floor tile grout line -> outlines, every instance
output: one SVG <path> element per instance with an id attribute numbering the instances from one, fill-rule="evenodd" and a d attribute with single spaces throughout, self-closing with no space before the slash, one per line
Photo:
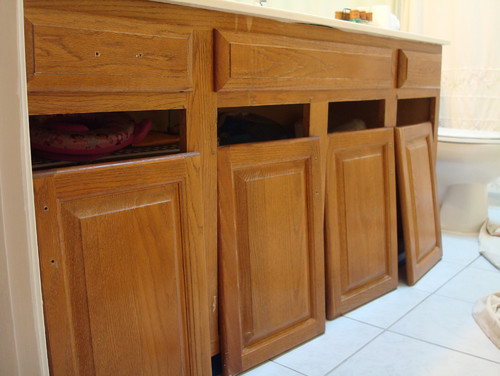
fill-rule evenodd
<path id="1" fill-rule="evenodd" d="M 376 339 L 382 335 L 386 330 L 384 328 L 380 333 L 375 336 L 354 352 L 344 359 L 338 364 L 334 367 L 322 375 L 326 376 L 335 370 L 351 358 L 362 350 Z M 373 326 L 375 325 L 370 325 Z"/>
<path id="2" fill-rule="evenodd" d="M 338 368 L 364 349 L 378 338 L 387 332 L 394 335 L 398 335 L 409 338 L 419 342 L 438 347 L 460 354 L 483 360 L 495 364 L 500 364 L 500 361 L 493 360 L 464 351 L 459 350 L 426 340 L 394 331 L 393 327 L 419 306 L 432 296 L 435 296 L 458 301 L 470 304 L 474 304 L 469 301 L 447 296 L 439 293 L 441 289 L 459 275 L 469 268 L 477 270 L 489 271 L 493 273 L 496 271 L 484 268 L 471 266 L 481 257 L 482 257 L 478 252 L 477 256 L 467 263 L 453 262 L 455 261 L 441 259 L 441 261 L 459 266 L 458 271 L 454 273 L 436 288 L 431 291 L 420 289 L 416 286 L 409 286 L 403 281 L 406 286 L 415 290 L 426 293 L 428 295 L 403 314 L 387 327 L 383 327 L 344 315 L 342 317 L 381 330 L 380 332 L 328 371 L 322 375 L 325 376 L 333 372 Z M 299 375 L 308 376 L 307 374 L 273 360 L 269 360 L 277 365 L 293 371 Z"/>
<path id="3" fill-rule="evenodd" d="M 479 299 L 483 298 L 483 296 L 479 297 L 476 301 L 472 302 L 468 300 L 462 299 L 455 297 L 451 297 L 437 292 L 432 295 L 434 295 L 438 296 L 438 297 L 450 299 L 464 303 L 472 304 L 471 305 L 471 311 L 472 313 L 472 308 L 476 303 Z"/>
<path id="4" fill-rule="evenodd" d="M 500 361 L 497 361 L 486 358 L 482 356 L 480 356 L 463 351 L 452 348 L 439 344 L 426 340 L 402 333 L 396 332 L 397 331 L 386 330 L 387 332 L 405 337 L 410 338 L 417 341 L 431 345 L 437 346 L 441 348 L 445 349 L 458 353 L 487 361 L 495 364 L 499 364 L 500 366 Z"/>
<path id="5" fill-rule="evenodd" d="M 454 278 L 463 271 L 474 262 L 477 258 L 474 259 L 474 260 L 465 265 L 461 264 L 462 268 L 460 269 L 436 289 L 432 292 L 427 291 L 423 290 L 418 290 L 428 293 L 428 295 L 418 303 L 411 308 L 400 317 L 387 327 L 382 327 L 353 318 L 345 316 L 345 314 L 343 317 L 356 321 L 360 323 L 374 327 L 382 330 L 379 334 L 374 337 L 357 350 L 351 354 L 324 375 L 325 376 L 332 372 L 372 342 L 377 338 L 386 332 L 394 334 L 401 334 L 390 330 L 394 325 L 405 317 L 417 307 L 419 306 L 433 295 L 440 289 Z M 419 289 L 414 286 L 408 286 L 410 288 Z M 426 342 L 433 345 L 439 346 L 441 345 Z M 471 356 L 475 356 L 474 355 L 463 353 Z M 449 349 L 453 351 L 457 350 Z M 406 337 L 413 338 L 409 336 L 408 336 Z"/>
<path id="6" fill-rule="evenodd" d="M 419 342 L 438 347 L 461 354 L 486 361 L 495 364 L 500 364 L 499 362 L 486 358 L 451 348 L 415 337 L 390 330 L 391 326 L 387 328 L 382 328 L 378 326 L 354 319 L 350 318 L 349 319 L 383 330 L 375 336 L 354 352 L 344 359 L 338 364 L 334 367 L 322 375 L 327 376 L 338 368 L 343 364 L 360 352 L 366 347 L 378 338 L 384 334 L 387 333 L 398 335 L 405 337 L 410 338 Z M 427 299 L 430 295 L 421 301 L 422 302 Z"/>
<path id="7" fill-rule="evenodd" d="M 280 366 L 290 370 L 300 375 L 304 376 L 308 376 L 307 374 L 292 368 L 286 365 L 284 365 L 275 361 L 276 360 L 269 360 L 273 363 Z"/>
<path id="8" fill-rule="evenodd" d="M 430 294 L 415 305 L 403 315 L 386 328 L 385 329 L 389 331 L 395 325 L 418 307 L 424 302 L 434 295 L 443 287 L 462 272 L 474 261 L 471 261 L 470 263 L 466 265 L 456 273 L 448 279 L 436 289 L 432 292 L 426 291 Z M 413 286 L 408 286 L 411 288 L 419 289 L 415 285 Z M 437 294 L 437 296 L 442 296 L 438 294 Z M 423 290 L 418 290 L 421 291 L 425 291 Z"/>

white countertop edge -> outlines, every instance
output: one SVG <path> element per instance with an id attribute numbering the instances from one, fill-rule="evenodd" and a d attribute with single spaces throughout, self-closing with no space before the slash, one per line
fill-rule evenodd
<path id="1" fill-rule="evenodd" d="M 168 3 L 187 6 L 212 10 L 223 11 L 239 14 L 273 19 L 284 22 L 310 24 L 330 27 L 353 32 L 401 39 L 414 41 L 445 45 L 449 44 L 449 41 L 441 39 L 423 35 L 373 26 L 364 24 L 360 24 L 303 13 L 261 6 L 226 0 L 150 0 L 158 2 Z"/>

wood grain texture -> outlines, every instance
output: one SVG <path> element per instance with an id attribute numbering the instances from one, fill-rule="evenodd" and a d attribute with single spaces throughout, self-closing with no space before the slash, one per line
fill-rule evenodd
<path id="1" fill-rule="evenodd" d="M 243 91 L 221 91 L 217 92 L 218 106 L 223 107 L 253 106 L 264 105 L 304 103 L 335 102 L 336 101 L 350 101 L 369 100 L 384 99 L 388 94 L 393 92 L 394 89 L 389 90 L 385 89 L 366 89 L 361 90 L 345 89 L 337 89 L 328 90 L 317 90 L 313 91 L 301 90 L 273 90 L 259 91 L 255 90 Z"/>
<path id="2" fill-rule="evenodd" d="M 396 128 L 398 178 L 405 247 L 407 280 L 409 285 L 413 285 L 431 268 L 442 258 L 442 247 L 436 184 L 434 148 L 431 122 L 421 124 Z"/>
<path id="3" fill-rule="evenodd" d="M 185 136 L 185 150 L 199 152 L 201 156 L 201 165 L 202 207 L 205 232 L 205 245 L 207 265 L 208 289 L 207 304 L 210 314 L 211 353 L 215 356 L 219 351 L 218 308 L 219 295 L 218 290 L 218 263 L 217 240 L 217 117 L 216 95 L 213 89 L 213 70 L 212 31 L 195 31 L 193 35 L 193 91 L 187 94 L 186 123 L 184 128 Z"/>
<path id="4" fill-rule="evenodd" d="M 324 208 L 325 196 L 326 171 L 327 159 L 328 141 L 329 141 L 327 132 L 328 128 L 328 102 L 321 102 L 319 103 L 312 103 L 308 106 L 305 106 L 304 117 L 305 135 L 319 138 L 320 148 L 319 147 L 320 154 L 319 163 L 320 161 L 321 181 L 321 207 Z M 324 224 L 324 210 L 321 210 L 320 215 L 320 222 Z"/>
<path id="5" fill-rule="evenodd" d="M 217 108 L 295 104 L 304 109 L 305 123 L 309 136 L 319 136 L 318 164 L 321 170 L 312 177 L 319 180 L 319 199 L 314 200 L 314 222 L 322 223 L 327 154 L 328 102 L 363 101 L 379 100 L 380 111 L 373 111 L 377 126 L 393 127 L 400 113 L 395 114 L 395 101 L 400 99 L 433 98 L 427 120 L 433 121 L 436 131 L 439 90 L 435 73 L 441 57 L 441 46 L 343 31 L 311 25 L 297 24 L 143 0 L 25 0 L 25 31 L 30 114 L 56 114 L 94 112 L 183 109 L 181 151 L 200 152 L 200 165 L 191 164 L 193 184 L 187 184 L 198 198 L 193 201 L 195 222 L 198 229 L 184 233 L 196 249 L 205 248 L 206 272 L 194 273 L 201 263 L 196 256 L 191 266 L 189 253 L 184 260 L 185 270 L 192 270 L 192 282 L 183 286 L 194 298 L 185 300 L 188 326 L 199 330 L 187 333 L 193 346 L 183 353 L 195 364 L 203 364 L 207 351 L 214 355 L 218 350 L 218 318 L 229 328 L 238 325 L 240 306 L 222 305 L 218 315 L 217 202 L 217 180 L 229 181 L 233 179 L 232 170 L 217 169 Z M 176 158 L 169 160 L 169 173 L 164 172 L 156 158 L 146 162 L 126 162 L 113 165 L 113 179 L 96 166 L 57 172 L 57 184 L 49 181 L 43 184 L 45 191 L 56 190 L 47 198 L 95 196 L 110 189 L 120 191 L 122 186 L 157 184 L 157 179 L 169 179 L 170 174 L 186 174 L 191 157 L 181 163 Z M 277 214 L 260 203 L 256 192 L 269 189 L 269 195 L 278 195 L 277 180 L 282 179 L 281 185 L 294 185 L 300 173 L 273 179 L 267 175 L 265 186 L 240 182 L 239 189 L 251 184 L 256 209 L 271 217 Z M 59 344 L 60 359 L 68 370 L 81 359 L 89 359 L 88 347 L 80 346 L 81 354 L 73 352 L 67 336 L 56 329 L 47 336 Z M 278 149 L 265 146 L 248 152 L 239 162 L 254 161 L 254 168 L 261 168 L 268 159 L 280 161 Z M 263 338 L 279 325 L 260 318 L 266 308 L 257 308 L 251 315 L 257 317 L 258 329 L 247 341 L 266 342 Z M 268 350 L 249 354 L 243 358 L 233 352 L 224 355 L 236 370 L 272 355 Z M 229 230 L 238 233 L 227 218 L 219 218 L 219 249 L 235 250 Z M 204 330 L 203 316 L 209 307 L 211 350 L 196 351 Z M 275 239 L 269 235 L 266 241 L 259 238 L 265 222 L 255 221 L 253 246 L 276 247 Z M 306 337 L 299 328 L 296 333 L 280 339 L 283 347 L 292 346 Z M 57 238 L 46 242 L 58 245 L 59 228 L 55 230 L 47 223 L 39 223 L 43 231 Z M 288 323 L 293 326 L 293 317 L 301 317 L 305 306 L 298 304 L 295 311 L 290 307 Z M 234 165 L 239 151 L 219 158 L 219 164 Z M 225 336 L 226 348 L 243 348 L 238 338 Z M 198 279 L 209 288 L 205 299 L 199 298 Z M 365 272 L 360 265 L 349 271 L 354 277 L 351 284 Z M 355 167 L 350 170 L 353 181 L 367 179 Z M 59 262 L 61 258 L 54 258 L 60 249 L 55 246 L 45 258 Z M 322 242 L 322 225 L 314 226 L 315 238 Z M 49 286 L 43 292 L 53 299 L 58 290 Z M 287 208 L 286 216 L 295 218 L 298 208 Z M 237 210 L 219 201 L 219 205 L 235 215 Z M 415 122 L 415 110 L 410 107 L 406 117 Z M 60 319 L 61 327 L 71 327 L 71 319 Z M 78 336 L 83 337 L 90 324 L 79 328 Z M 321 289 L 325 281 L 316 280 L 315 288 Z M 61 275 L 50 275 L 46 280 L 53 278 L 56 284 Z M 300 168 L 292 164 L 283 165 L 295 171 Z M 257 258 L 262 267 L 274 267 Z M 223 88 L 216 93 L 215 86 L 218 81 Z M 293 284 L 298 280 L 285 278 L 286 283 Z M 352 198 L 352 208 L 359 204 Z M 306 319 L 303 330 L 311 323 Z M 37 61 L 42 71 L 36 72 Z M 194 321 L 200 313 L 199 325 Z M 397 88 L 399 75 L 402 87 Z M 85 320 L 84 313 L 77 320 Z M 283 149 L 284 156 L 291 151 Z M 281 106 L 276 109 L 280 117 Z M 276 253 L 286 259 L 286 254 Z"/>
<path id="6" fill-rule="evenodd" d="M 27 59 L 33 62 L 33 76 L 28 78 L 28 88 L 29 92 L 44 91 L 94 92 L 145 91 L 169 92 L 191 89 L 191 30 L 179 30 L 173 31 L 163 26 L 143 23 L 137 20 L 132 22 L 122 18 L 115 19 L 97 16 L 91 17 L 65 11 L 46 13 L 27 10 L 26 20 L 32 25 L 33 35 L 33 49 Z"/>
<path id="7" fill-rule="evenodd" d="M 104 7 L 101 0 L 87 0 L 76 3 L 71 0 L 25 0 L 25 7 L 47 10 L 77 10 L 82 13 L 93 14 L 99 9 L 99 14 L 109 16 L 121 16 L 134 19 L 148 19 L 156 23 L 166 23 L 179 26 L 194 25 L 198 28 L 206 31 L 216 29 L 238 32 L 240 31 L 276 35 L 286 35 L 297 38 L 314 35 L 313 39 L 372 46 L 407 49 L 414 51 L 437 53 L 441 52 L 441 45 L 422 42 L 409 41 L 402 39 L 376 36 L 367 34 L 349 32 L 331 28 L 295 23 L 278 22 L 270 19 L 228 13 L 155 2 L 144 0 L 107 0 Z"/>
<path id="8" fill-rule="evenodd" d="M 329 135 L 330 141 L 327 160 L 325 218 L 327 309 L 327 318 L 331 319 L 380 296 L 396 287 L 398 279 L 397 266 L 397 238 L 395 172 L 393 137 L 393 130 L 388 128 L 333 134 Z"/>
<path id="9" fill-rule="evenodd" d="M 397 87 L 400 88 L 404 87 L 407 88 L 417 87 L 426 88 L 440 88 L 441 72 L 441 54 L 433 54 L 404 50 L 399 50 L 398 64 Z"/>
<path id="10" fill-rule="evenodd" d="M 392 67 L 392 50 L 377 47 L 353 46 L 348 44 L 330 43 L 317 41 L 248 33 L 234 33 L 215 31 L 215 59 L 217 67 L 215 81 L 216 90 L 277 89 L 312 89 L 344 88 L 348 86 L 355 86 L 359 88 L 388 88 L 393 86 L 394 74 Z"/>
<path id="11" fill-rule="evenodd" d="M 28 106 L 30 115 L 43 115 L 67 113 L 69 108 L 72 113 L 108 112 L 127 111 L 181 109 L 186 107 L 187 99 L 187 93 L 145 93 L 127 92 L 118 94 L 114 93 L 81 93 L 74 92 L 70 93 L 64 92 L 32 92 L 28 97 Z"/>
<path id="12" fill-rule="evenodd" d="M 85 169 L 72 168 L 35 175 L 34 179 L 40 260 L 51 372 L 55 375 L 85 374 L 210 375 L 210 362 L 206 278 L 200 196 L 199 155 L 185 155 L 132 163 L 101 165 Z M 125 179 L 134 174 L 137 179 Z"/>
<path id="13" fill-rule="evenodd" d="M 218 157 L 219 187 L 219 241 L 221 273 L 221 322 L 224 363 L 224 374 L 230 375 L 243 371 L 307 340 L 324 331 L 324 277 L 320 216 L 320 180 L 318 139 L 303 139 L 298 140 L 238 145 L 219 148 Z"/>

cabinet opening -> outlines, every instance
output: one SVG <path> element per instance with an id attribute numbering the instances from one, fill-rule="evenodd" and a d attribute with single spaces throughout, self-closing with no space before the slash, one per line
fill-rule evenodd
<path id="1" fill-rule="evenodd" d="M 384 127 L 385 113 L 385 100 L 368 100 L 366 101 L 357 101 L 335 102 L 329 104 L 328 127 L 328 132 L 330 133 L 334 132 L 351 131 L 367 129 Z"/>
<path id="2" fill-rule="evenodd" d="M 397 126 L 413 125 L 429 121 L 433 122 L 435 103 L 435 98 L 415 98 L 413 99 L 402 99 L 398 100 L 397 109 Z"/>
<path id="3" fill-rule="evenodd" d="M 218 144 L 220 146 L 245 143 L 270 141 L 304 137 L 306 134 L 304 127 L 304 104 L 295 104 L 291 105 L 275 105 L 267 106 L 218 108 L 218 124 L 217 128 Z"/>
<path id="4" fill-rule="evenodd" d="M 58 167 L 77 166 L 98 163 L 116 161 L 179 153 L 183 150 L 181 138 L 182 130 L 185 125 L 185 110 L 165 110 L 163 111 L 144 111 L 73 114 L 41 115 L 34 115 L 29 117 L 32 161 L 33 170 L 40 170 Z"/>

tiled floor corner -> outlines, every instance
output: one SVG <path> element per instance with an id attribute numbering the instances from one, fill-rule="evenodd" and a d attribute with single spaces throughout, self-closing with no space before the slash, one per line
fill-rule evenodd
<path id="1" fill-rule="evenodd" d="M 452 376 L 471 375 L 500 376 L 500 351 L 484 334 L 475 322 L 471 314 L 474 303 L 487 294 L 500 290 L 500 271 L 479 255 L 477 237 L 443 234 L 443 259 L 415 285 L 409 288 L 402 280 L 396 290 L 333 321 L 327 321 L 325 334 L 311 341 L 243 374 L 247 376 L 330 376 L 359 375 Z M 490 214 L 498 215 L 500 220 L 500 210 L 494 209 Z"/>

